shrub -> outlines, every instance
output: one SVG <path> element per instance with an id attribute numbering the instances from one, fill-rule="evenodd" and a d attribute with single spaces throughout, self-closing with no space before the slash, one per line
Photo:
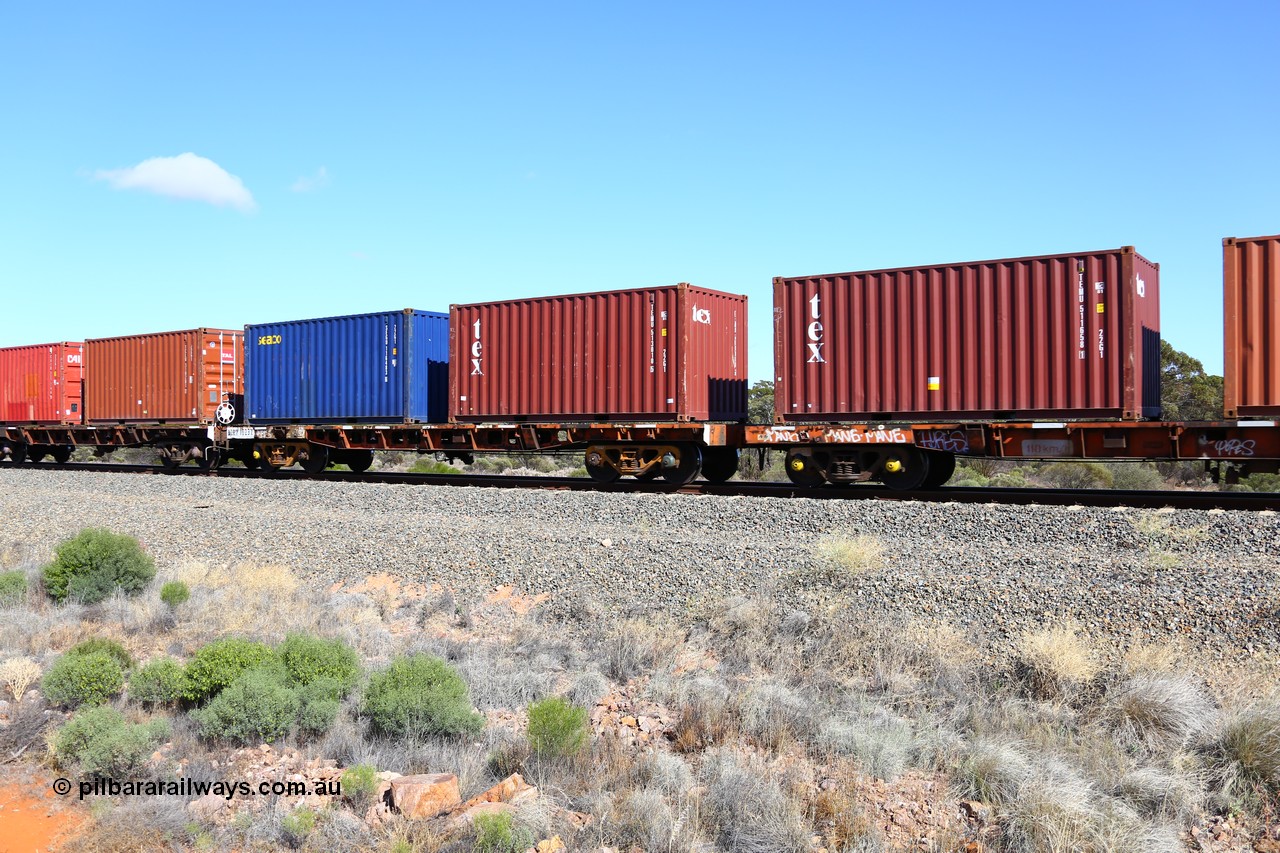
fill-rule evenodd
<path id="1" fill-rule="evenodd" d="M 20 702 L 25 695 L 31 684 L 40 678 L 42 672 L 38 663 L 28 657 L 16 657 L 5 660 L 0 666 L 0 683 L 7 687 L 14 699 Z"/>
<path id="2" fill-rule="evenodd" d="M 798 853 L 810 850 L 810 837 L 797 805 L 784 791 L 775 774 L 769 773 L 762 761 L 755 756 L 735 756 L 722 751 L 709 755 L 702 769 L 707 784 L 703 801 L 709 824 L 716 827 L 717 839 L 722 849 L 744 853 L 794 851 Z"/>
<path id="3" fill-rule="evenodd" d="M 1166 742 L 1180 746 L 1212 724 L 1215 712 L 1211 700 L 1195 682 L 1184 676 L 1142 674 L 1131 678 L 1108 697 L 1107 712 L 1126 731 L 1139 740 L 1152 744 Z"/>
<path id="4" fill-rule="evenodd" d="M 883 566 L 882 553 L 882 546 L 879 540 L 872 536 L 860 535 L 851 538 L 838 535 L 828 535 L 818 540 L 813 549 L 813 555 L 817 564 L 833 581 L 868 573 L 879 569 Z"/>
<path id="5" fill-rule="evenodd" d="M 1239 779 L 1246 786 L 1261 786 L 1280 793 L 1280 705 L 1273 700 L 1252 705 L 1234 713 L 1226 720 L 1213 748 L 1228 775 Z"/>
<path id="6" fill-rule="evenodd" d="M 812 703 L 802 696 L 779 682 L 767 680 L 750 690 L 740 703 L 743 730 L 747 733 L 761 746 L 768 749 L 777 749 L 794 740 L 805 740 L 815 732 L 817 727 L 817 713 Z"/>
<path id="7" fill-rule="evenodd" d="M 337 698 L 345 697 L 359 680 L 361 672 L 357 653 L 340 639 L 325 640 L 317 637 L 300 634 L 289 634 L 279 649 L 279 654 L 293 682 L 299 685 L 307 685 L 319 679 L 327 679 L 333 682 Z"/>
<path id="8" fill-rule="evenodd" d="M 1047 465 L 1040 470 L 1038 476 L 1052 485 L 1066 489 L 1110 489 L 1114 483 L 1114 477 L 1111 471 L 1101 463 L 1089 462 L 1058 462 Z"/>
<path id="9" fill-rule="evenodd" d="M 1069 626 L 1059 626 L 1023 634 L 1016 644 L 1016 667 L 1034 694 L 1042 698 L 1054 698 L 1088 682 L 1099 672 L 1099 666 L 1086 644 Z"/>
<path id="10" fill-rule="evenodd" d="M 316 826 L 316 812 L 308 808 L 303 807 L 281 818 L 281 828 L 285 841 L 295 849 L 303 845 Z"/>
<path id="11" fill-rule="evenodd" d="M 167 725 L 161 719 L 142 724 L 128 724 L 120 712 L 110 707 L 100 707 L 79 712 L 55 735 L 54 752 L 60 762 L 75 761 L 86 774 L 100 774 L 110 777 L 124 776 L 141 766 L 157 742 L 167 736 Z"/>
<path id="12" fill-rule="evenodd" d="M 197 651 L 185 669 L 186 685 L 183 698 L 196 703 L 215 695 L 230 684 L 243 673 L 250 669 L 275 660 L 275 653 L 265 644 L 238 637 L 227 637 L 210 643 Z"/>
<path id="13" fill-rule="evenodd" d="M 574 706 L 561 697 L 551 697 L 529 705 L 528 738 L 531 749 L 538 755 L 548 758 L 570 757 L 580 752 L 588 744 L 587 713 L 585 708 Z"/>
<path id="14" fill-rule="evenodd" d="M 371 803 L 380 783 L 376 766 L 369 764 L 358 764 L 344 770 L 340 782 L 343 796 L 351 802 L 357 814 L 363 814 Z"/>
<path id="15" fill-rule="evenodd" d="M 341 686 L 338 680 L 326 677 L 317 679 L 306 685 L 296 688 L 300 703 L 298 721 L 300 730 L 307 735 L 321 735 L 333 726 L 340 709 L 339 697 Z"/>
<path id="16" fill-rule="evenodd" d="M 80 642 L 67 651 L 66 655 L 87 655 L 102 652 L 108 654 L 116 660 L 123 670 L 130 670 L 134 664 L 132 657 L 124 647 L 118 642 L 107 638 L 95 637 Z"/>
<path id="17" fill-rule="evenodd" d="M 187 584 L 179 580 L 166 582 L 161 588 L 160 593 L 160 600 L 171 608 L 175 608 L 189 600 L 190 596 L 190 592 Z"/>
<path id="18" fill-rule="evenodd" d="M 89 604 L 100 602 L 118 589 L 128 594 L 137 594 L 155 575 L 154 560 L 144 552 L 136 539 L 101 529 L 87 529 L 58 545 L 53 561 L 43 568 L 44 582 L 49 595 L 59 602 L 70 599 Z"/>
<path id="19" fill-rule="evenodd" d="M 445 735 L 476 733 L 483 727 L 483 718 L 471 710 L 466 685 L 454 670 L 438 658 L 423 653 L 395 659 L 387 670 L 372 676 L 364 698 L 363 713 L 370 717 L 375 728 L 382 733 L 398 736 Z"/>
<path id="20" fill-rule="evenodd" d="M 513 815 L 507 811 L 490 814 L 478 814 L 475 818 L 474 825 L 476 833 L 474 850 L 483 853 L 519 853 L 533 846 L 535 840 L 527 830 L 513 828 Z"/>
<path id="21" fill-rule="evenodd" d="M 191 715 L 203 737 L 246 744 L 276 740 L 288 733 L 298 716 L 301 703 L 297 692 L 288 686 L 284 669 L 277 664 L 261 666 L 244 672 L 214 696 L 205 707 L 192 711 Z"/>
<path id="22" fill-rule="evenodd" d="M 25 573 L 19 570 L 0 572 L 0 606 L 12 606 L 21 604 L 25 602 L 28 594 L 28 583 Z"/>
<path id="23" fill-rule="evenodd" d="M 170 658 L 157 658 L 148 662 L 135 672 L 129 679 L 129 697 L 138 702 L 149 705 L 165 705 L 177 702 L 183 696 L 186 686 L 186 679 L 183 666 Z"/>
<path id="24" fill-rule="evenodd" d="M 65 654 L 55 662 L 43 679 L 42 689 L 47 699 L 54 704 L 70 707 L 102 704 L 122 690 L 124 685 L 124 671 L 116 658 L 103 650 L 86 654 Z"/>

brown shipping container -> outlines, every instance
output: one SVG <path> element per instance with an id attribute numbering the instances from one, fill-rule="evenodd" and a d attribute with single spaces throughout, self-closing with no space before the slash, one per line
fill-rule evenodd
<path id="1" fill-rule="evenodd" d="M 965 418 L 1012 419 L 1134 419 L 1159 417 L 1159 268 L 1126 246 L 1115 250 L 792 278 L 775 278 L 775 414 L 782 421 L 833 421 L 847 419 L 944 421 Z"/>
<path id="2" fill-rule="evenodd" d="M 568 295 L 450 306 L 450 418 L 457 421 L 731 421 L 746 418 L 747 298 L 683 284 L 677 286 Z"/>
<path id="3" fill-rule="evenodd" d="M 1223 239 L 1224 313 L 1224 392 L 1225 414 L 1226 418 L 1280 417 L 1280 235 L 1251 238 L 1227 238 Z"/>
<path id="4" fill-rule="evenodd" d="M 87 340 L 85 344 L 85 414 L 87 423 L 209 423 L 222 400 L 243 394 L 243 330 L 202 329 Z"/>
<path id="5" fill-rule="evenodd" d="M 48 344 L 0 348 L 0 424 L 78 424 L 82 419 L 83 343 L 60 342 Z"/>

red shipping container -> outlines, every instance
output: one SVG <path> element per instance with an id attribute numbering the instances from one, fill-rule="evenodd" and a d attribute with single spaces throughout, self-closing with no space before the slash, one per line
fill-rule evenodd
<path id="1" fill-rule="evenodd" d="M 82 421 L 83 343 L 61 342 L 48 344 L 14 347 L 0 349 L 0 424 L 76 424 Z"/>
<path id="2" fill-rule="evenodd" d="M 1127 246 L 1117 250 L 775 279 L 775 416 L 782 421 L 1010 419 L 1140 419 L 1160 416 L 1159 268 Z"/>
<path id="3" fill-rule="evenodd" d="M 450 418 L 457 421 L 551 421 L 556 422 L 738 420 L 746 418 L 747 297 L 680 284 L 675 286 L 568 295 L 450 306 Z"/>
<path id="4" fill-rule="evenodd" d="M 87 340 L 85 344 L 85 410 L 87 423 L 210 423 L 220 402 L 232 399 L 240 409 L 243 390 L 243 330 L 202 329 Z"/>
<path id="5" fill-rule="evenodd" d="M 1224 238 L 1223 243 L 1224 307 L 1224 392 L 1225 414 L 1226 418 L 1255 417 L 1280 417 L 1280 235 L 1251 238 Z"/>

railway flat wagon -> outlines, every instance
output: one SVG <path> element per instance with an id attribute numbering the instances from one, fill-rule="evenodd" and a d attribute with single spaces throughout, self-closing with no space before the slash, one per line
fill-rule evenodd
<path id="1" fill-rule="evenodd" d="M 1280 235 L 1250 238 L 1227 238 L 1223 239 L 1224 311 L 1224 404 L 1226 418 L 1280 417 Z"/>
<path id="2" fill-rule="evenodd" d="M 238 419 L 243 403 L 243 330 L 200 329 L 85 340 L 84 411 L 87 424 L 187 424 L 230 423 Z"/>
<path id="3" fill-rule="evenodd" d="M 775 355 L 775 418 L 779 423 L 858 421 L 947 421 L 965 419 L 1073 419 L 1140 420 L 1160 416 L 1159 268 L 1129 247 L 1110 250 L 774 279 Z"/>
<path id="4" fill-rule="evenodd" d="M 252 422 L 266 424 L 295 423 L 327 424 L 362 423 L 444 423 L 448 418 L 449 318 L 447 314 L 406 309 L 395 311 L 251 325 L 246 327 L 246 412 Z"/>
<path id="5" fill-rule="evenodd" d="M 675 286 L 566 295 L 450 306 L 451 358 L 450 417 L 457 422 L 511 422 L 546 421 L 577 423 L 736 421 L 747 417 L 747 297 L 681 284 Z"/>
<path id="6" fill-rule="evenodd" d="M 82 389 L 84 365 L 84 344 L 79 342 L 59 342 L 47 344 L 0 348 L 0 424 L 43 424 L 62 425 L 79 424 L 82 419 Z"/>

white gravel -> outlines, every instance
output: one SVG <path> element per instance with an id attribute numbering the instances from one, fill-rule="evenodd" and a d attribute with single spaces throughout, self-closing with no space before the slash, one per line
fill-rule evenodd
<path id="1" fill-rule="evenodd" d="M 562 609 L 586 597 L 618 613 L 649 610 L 677 612 L 725 595 L 772 594 L 814 605 L 853 595 L 852 621 L 861 613 L 941 618 L 999 641 L 1044 623 L 1073 618 L 1090 632 L 1153 641 L 1177 636 L 1192 649 L 1222 658 L 1258 657 L 1276 661 L 1280 652 L 1280 517 L 1274 513 L 1179 511 L 1168 516 L 1174 535 L 1145 536 L 1135 528 L 1149 512 L 1128 510 L 929 503 L 635 495 L 480 488 L 374 485 L 9 469 L 0 466 L 0 550 L 47 556 L 58 540 L 94 525 L 138 536 L 163 568 L 188 562 L 281 564 L 324 584 L 386 571 L 419 582 L 440 582 L 465 600 L 508 582 L 529 593 L 547 592 Z M 788 583 L 787 574 L 812 562 L 811 549 L 824 535 L 875 535 L 883 545 L 883 569 L 860 577 L 840 593 Z"/>

